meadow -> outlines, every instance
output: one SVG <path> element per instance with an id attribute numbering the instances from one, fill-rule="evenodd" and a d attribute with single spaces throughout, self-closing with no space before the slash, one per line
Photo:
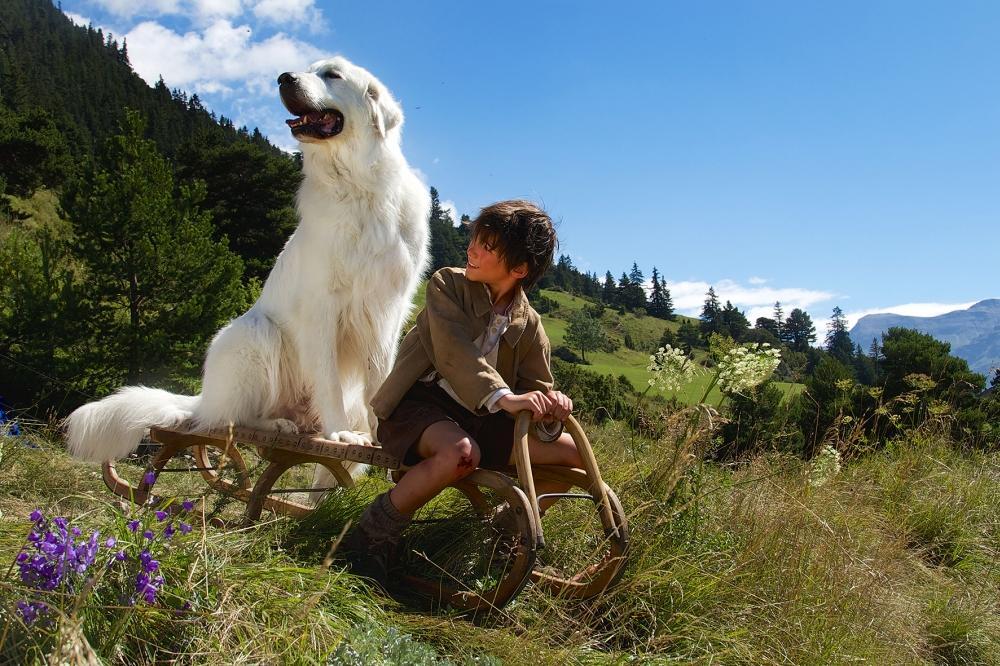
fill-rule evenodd
<path id="1" fill-rule="evenodd" d="M 587 426 L 608 483 L 617 490 L 629 516 L 633 540 L 627 569 L 620 585 L 591 601 L 553 598 L 530 586 L 502 612 L 478 623 L 446 609 L 415 609 L 377 596 L 327 553 L 343 528 L 386 483 L 379 473 L 365 477 L 355 490 L 334 492 L 304 520 L 270 517 L 251 527 L 220 529 L 192 518 L 193 530 L 151 546 L 164 580 L 153 604 L 135 600 L 130 578 L 101 573 L 80 589 L 32 592 L 19 582 L 14 558 L 25 548 L 34 509 L 48 517 L 63 516 L 86 537 L 95 529 L 125 550 L 141 538 L 128 527 L 133 519 L 154 530 L 162 528 L 150 511 L 123 508 L 104 487 L 97 467 L 68 459 L 56 433 L 41 424 L 26 424 L 20 436 L 0 438 L 0 557 L 11 563 L 0 585 L 0 660 L 4 663 L 207 663 L 374 664 L 569 663 L 592 664 L 669 663 L 816 664 L 874 662 L 893 664 L 1000 664 L 1000 454 L 964 451 L 929 423 L 880 448 L 846 455 L 842 465 L 769 454 L 731 464 L 704 462 L 704 449 L 711 446 L 711 429 L 701 424 L 692 432 L 690 411 L 662 416 L 662 437 L 639 437 L 615 421 Z M 167 478 L 179 495 L 217 511 L 235 509 L 200 485 Z M 52 622 L 26 626 L 14 608 L 23 600 L 46 601 Z M 550 540 L 573 539 L 574 526 L 557 518 L 546 527 Z M 145 461 L 137 457 L 121 467 L 137 475 Z"/>

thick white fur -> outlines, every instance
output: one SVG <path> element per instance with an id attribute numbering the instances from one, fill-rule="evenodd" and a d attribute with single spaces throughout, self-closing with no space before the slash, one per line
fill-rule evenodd
<path id="1" fill-rule="evenodd" d="M 171 427 L 188 421 L 195 429 L 235 423 L 258 428 L 325 432 L 331 439 L 366 444 L 371 438 L 353 431 L 371 432 L 376 422 L 368 404 L 393 365 L 400 330 L 409 313 L 412 297 L 427 261 L 429 194 L 402 156 L 400 145 L 402 111 L 382 84 L 364 69 L 339 57 L 314 63 L 307 72 L 293 74 L 301 92 L 316 109 L 337 108 L 345 117 L 343 132 L 329 139 L 302 139 L 304 180 L 296 198 L 300 224 L 277 259 L 256 304 L 217 333 L 207 352 L 200 396 L 182 396 L 147 387 L 127 387 L 106 398 L 80 407 L 67 418 L 67 444 L 72 455 L 92 462 L 121 458 L 135 449 L 150 426 Z M 332 68 L 341 78 L 323 76 Z"/>

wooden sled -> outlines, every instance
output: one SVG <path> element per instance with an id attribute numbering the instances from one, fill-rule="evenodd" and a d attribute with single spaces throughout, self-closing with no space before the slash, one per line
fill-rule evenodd
<path id="1" fill-rule="evenodd" d="M 523 412 L 516 418 L 513 455 L 515 465 L 508 474 L 480 468 L 454 485 L 453 501 L 432 501 L 428 518 L 419 512 L 406 535 L 426 536 L 436 554 L 409 538 L 404 543 L 408 558 L 418 566 L 406 568 L 400 575 L 410 588 L 447 605 L 474 612 L 487 612 L 505 607 L 530 580 L 554 595 L 587 598 L 601 593 L 620 578 L 628 549 L 628 528 L 624 511 L 615 493 L 604 483 L 589 441 L 577 421 L 571 415 L 564 424 L 577 446 L 585 469 L 531 464 L 527 445 L 531 412 Z M 298 465 L 314 463 L 327 469 L 342 487 L 354 487 L 354 480 L 343 463 L 358 462 L 394 471 L 395 479 L 406 471 L 399 461 L 376 446 L 342 444 L 316 436 L 263 431 L 236 426 L 196 432 L 152 427 L 149 438 L 160 445 L 151 459 L 142 480 L 133 485 L 119 475 L 113 462 L 104 463 L 103 478 L 114 494 L 140 505 L 160 506 L 171 512 L 179 510 L 178 503 L 152 493 L 157 477 L 168 472 L 199 473 L 216 492 L 246 504 L 244 522 L 256 522 L 265 510 L 296 518 L 307 516 L 315 507 L 292 497 L 331 489 L 274 487 L 281 476 Z M 562 532 L 584 538 L 567 551 L 547 547 L 538 501 L 546 499 L 589 506 L 589 510 L 574 508 L 583 525 L 563 526 Z M 570 484 L 576 492 L 536 496 L 535 479 L 555 480 Z M 242 451 L 253 451 L 262 462 L 253 471 L 248 468 Z"/>

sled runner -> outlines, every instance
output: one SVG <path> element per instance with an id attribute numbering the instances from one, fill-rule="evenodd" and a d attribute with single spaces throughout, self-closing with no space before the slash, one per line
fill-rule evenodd
<path id="1" fill-rule="evenodd" d="M 527 443 L 531 412 L 523 412 L 516 418 L 513 457 L 516 464 L 505 473 L 480 468 L 453 485 L 416 515 L 402 542 L 399 577 L 412 589 L 438 601 L 463 610 L 486 612 L 504 607 L 530 581 L 557 595 L 585 598 L 600 594 L 619 579 L 628 550 L 628 529 L 625 514 L 615 493 L 604 483 L 590 444 L 579 423 L 571 416 L 564 422 L 584 462 L 584 469 L 531 464 Z M 343 444 L 315 436 L 264 431 L 236 426 L 196 432 L 159 428 L 150 429 L 150 439 L 159 445 L 140 480 L 134 484 L 121 477 L 113 462 L 104 463 L 104 481 L 113 492 L 131 502 L 177 510 L 178 503 L 152 493 L 158 477 L 171 472 L 199 473 L 216 492 L 246 504 L 244 522 L 258 521 L 264 511 L 299 518 L 309 515 L 315 508 L 307 499 L 330 488 L 288 487 L 286 472 L 311 463 L 325 467 L 343 488 L 356 484 L 342 463 L 356 462 L 390 470 L 395 481 L 407 470 L 377 446 Z M 535 481 L 545 479 L 571 484 L 573 492 L 535 496 Z M 538 502 L 554 499 L 543 524 Z M 546 542 L 544 527 L 559 536 Z M 258 461 L 251 470 L 246 461 L 251 456 Z"/>

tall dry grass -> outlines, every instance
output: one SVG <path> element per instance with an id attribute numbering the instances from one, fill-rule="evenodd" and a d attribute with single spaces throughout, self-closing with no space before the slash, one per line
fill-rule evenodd
<path id="1" fill-rule="evenodd" d="M 751 664 L 910 663 L 997 664 L 1000 644 L 1000 455 L 959 451 L 939 433 L 922 432 L 854 460 L 816 485 L 808 462 L 773 454 L 735 465 L 702 462 L 712 444 L 713 413 L 688 411 L 659 423 L 657 439 L 639 437 L 615 423 L 589 428 L 607 483 L 616 489 L 629 515 L 633 546 L 624 579 L 604 596 L 588 601 L 554 598 L 530 586 L 504 612 L 476 625 L 458 614 L 409 609 L 377 597 L 335 561 L 327 570 L 322 564 L 331 542 L 386 482 L 373 475 L 353 491 L 335 493 L 306 520 L 269 519 L 250 529 L 196 529 L 191 542 L 160 557 L 169 590 L 157 606 L 124 608 L 97 593 L 50 630 L 23 627 L 12 607 L 26 593 L 12 572 L 0 581 L 0 662 L 42 662 L 62 653 L 112 663 L 520 663 L 740 663 Z M 28 512 L 37 507 L 108 534 L 122 529 L 122 510 L 103 487 L 94 467 L 73 462 L 52 439 L 35 433 L 36 449 L 7 438 L 0 463 L 0 554 L 9 563 L 24 543 Z M 576 508 L 556 506 L 546 518 L 546 537 L 569 552 L 587 547 Z M 127 629 L 115 635 L 124 615 Z"/>

